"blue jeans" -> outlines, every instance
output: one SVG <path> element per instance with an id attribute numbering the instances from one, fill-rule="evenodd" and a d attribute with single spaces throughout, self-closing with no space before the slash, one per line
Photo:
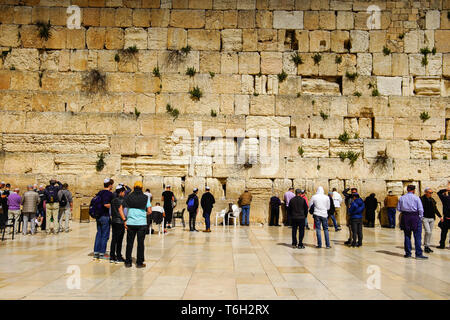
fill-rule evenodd
<path id="1" fill-rule="evenodd" d="M 338 228 L 338 225 L 336 220 L 335 215 L 330 215 L 331 220 L 332 219 L 334 226 L 334 227 L 337 232 Z"/>
<path id="2" fill-rule="evenodd" d="M 246 205 L 242 206 L 242 224 L 247 225 L 249 224 L 249 217 L 250 209 L 250 205 Z"/>
<path id="3" fill-rule="evenodd" d="M 415 249 L 415 253 L 416 257 L 421 256 L 422 256 L 423 252 L 421 246 L 422 225 L 420 222 L 417 229 L 412 231 L 414 237 Z M 404 231 L 404 245 L 405 253 L 406 255 L 411 256 L 412 247 L 411 240 L 411 231 L 407 232 L 408 231 Z"/>
<path id="4" fill-rule="evenodd" d="M 94 254 L 105 254 L 110 232 L 110 220 L 109 216 L 101 216 L 97 221 L 97 232 L 95 240 L 94 249 Z"/>
<path id="5" fill-rule="evenodd" d="M 205 226 L 206 230 L 209 230 L 210 228 L 210 218 L 211 210 L 204 210 L 203 212 L 203 216 L 205 220 Z"/>
<path id="6" fill-rule="evenodd" d="M 395 227 L 396 208 L 389 208 L 387 209 L 389 222 L 389 227 Z"/>
<path id="7" fill-rule="evenodd" d="M 325 237 L 326 247 L 330 247 L 329 237 L 327 217 L 322 217 L 315 215 L 314 214 L 314 218 L 316 229 L 316 234 L 318 242 L 318 247 L 322 247 L 321 230 L 321 224 L 323 227 Z"/>

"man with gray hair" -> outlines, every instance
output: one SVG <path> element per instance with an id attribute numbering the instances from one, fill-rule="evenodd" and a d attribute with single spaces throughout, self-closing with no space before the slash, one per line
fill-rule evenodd
<path id="1" fill-rule="evenodd" d="M 30 231 L 32 235 L 35 233 L 35 216 L 37 211 L 37 207 L 40 201 L 38 193 L 34 191 L 32 185 L 28 185 L 27 188 L 28 191 L 24 193 L 23 197 L 21 202 L 23 207 L 22 211 L 23 215 L 23 235 L 27 235 L 28 231 L 28 221 L 31 225 L 30 227 Z"/>
<path id="2" fill-rule="evenodd" d="M 430 243 L 436 215 L 440 218 L 442 217 L 436 206 L 436 201 L 432 197 L 433 192 L 431 188 L 427 187 L 424 191 L 424 195 L 420 198 L 422 202 L 424 213 L 423 219 L 422 221 L 425 232 L 424 239 L 424 252 L 428 253 L 434 252 L 430 248 Z"/>

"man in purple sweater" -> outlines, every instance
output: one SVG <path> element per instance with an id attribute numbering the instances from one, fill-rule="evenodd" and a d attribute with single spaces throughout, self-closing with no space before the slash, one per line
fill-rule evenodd
<path id="1" fill-rule="evenodd" d="M 19 188 L 15 188 L 13 192 L 9 195 L 7 203 L 8 205 L 8 218 L 11 220 L 15 219 L 14 220 L 14 233 L 18 233 L 19 220 L 21 212 L 20 208 L 21 204 L 22 198 L 19 194 Z"/>

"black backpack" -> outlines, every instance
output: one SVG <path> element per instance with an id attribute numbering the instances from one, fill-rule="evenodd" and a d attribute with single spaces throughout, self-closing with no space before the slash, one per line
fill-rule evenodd
<path id="1" fill-rule="evenodd" d="M 62 192 L 62 196 L 59 202 L 60 207 L 66 207 L 66 206 L 68 202 L 67 201 L 66 195 L 63 193 Z"/>
<path id="2" fill-rule="evenodd" d="M 46 201 L 49 203 L 54 203 L 59 202 L 58 199 L 58 193 L 59 189 L 55 186 L 54 186 L 51 185 L 46 188 Z"/>

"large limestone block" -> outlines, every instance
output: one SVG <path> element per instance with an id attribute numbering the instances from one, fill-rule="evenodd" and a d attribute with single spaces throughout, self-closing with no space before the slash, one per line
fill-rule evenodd
<path id="1" fill-rule="evenodd" d="M 320 29 L 331 30 L 336 29 L 336 15 L 334 11 L 320 11 L 319 14 L 319 25 Z"/>
<path id="2" fill-rule="evenodd" d="M 370 76 L 372 73 L 372 54 L 368 53 L 358 53 L 357 56 L 357 72 L 359 75 Z"/>
<path id="3" fill-rule="evenodd" d="M 249 114 L 250 98 L 248 95 L 236 95 L 235 98 L 234 107 L 236 116 L 237 115 L 247 115 Z"/>
<path id="4" fill-rule="evenodd" d="M 446 159 L 450 158 L 450 141 L 448 140 L 438 140 L 432 144 L 432 158 L 435 159 Z"/>
<path id="5" fill-rule="evenodd" d="M 219 94 L 239 94 L 241 91 L 241 76 L 239 75 L 226 75 L 218 74 L 220 75 L 215 75 L 213 79 L 212 80 L 212 88 L 213 92 L 215 92 Z"/>
<path id="6" fill-rule="evenodd" d="M 187 32 L 185 29 L 181 28 L 168 28 L 167 41 L 167 48 L 170 50 L 179 50 L 187 45 Z"/>
<path id="7" fill-rule="evenodd" d="M 213 72 L 216 73 L 220 73 L 220 54 L 219 52 L 207 51 L 201 51 L 199 57 L 200 61 L 199 66 L 200 64 L 200 72 L 205 73 Z"/>
<path id="8" fill-rule="evenodd" d="M 450 177 L 450 161 L 446 160 L 431 160 L 430 163 L 429 171 L 429 175 L 430 179 L 435 180 L 442 179 L 446 179 L 448 184 L 448 180 Z M 445 188 L 446 187 L 441 185 L 441 189 Z"/>
<path id="9" fill-rule="evenodd" d="M 394 120 L 392 117 L 378 116 L 376 118 L 375 116 L 374 133 L 374 138 L 379 139 L 392 139 L 394 135 Z"/>
<path id="10" fill-rule="evenodd" d="M 430 175 L 430 171 L 429 166 L 430 160 L 417 160 L 409 159 L 411 160 L 401 159 L 395 159 L 394 167 L 392 179 L 397 180 L 424 180 L 429 179 Z"/>
<path id="11" fill-rule="evenodd" d="M 59 174 L 76 174 L 82 172 L 85 174 L 88 173 L 96 173 L 96 164 L 99 157 L 95 154 L 84 155 L 74 154 L 65 154 L 63 155 L 57 154 L 54 159 L 55 167 L 55 172 Z M 116 155 L 105 155 L 105 166 L 102 172 L 106 173 L 110 176 L 114 175 L 119 173 L 120 167 L 120 156 Z"/>
<path id="12" fill-rule="evenodd" d="M 321 116 L 312 116 L 311 119 L 310 130 L 311 138 L 336 138 L 343 133 L 343 118 L 339 116 L 330 116 L 327 120 L 323 120 Z"/>
<path id="13" fill-rule="evenodd" d="M 409 69 L 408 60 L 408 55 L 400 53 L 393 53 L 391 59 L 392 63 L 392 67 L 391 70 L 393 76 L 407 76 L 408 74 Z"/>
<path id="14" fill-rule="evenodd" d="M 276 111 L 276 115 L 288 116 L 295 115 L 303 115 L 312 114 L 312 103 L 311 105 L 312 98 L 305 96 L 298 97 L 289 95 L 276 95 L 276 106 L 275 104 Z"/>
<path id="15" fill-rule="evenodd" d="M 223 52 L 221 55 L 221 73 L 224 74 L 234 74 L 238 73 L 238 57 L 237 53 L 233 52 Z"/>
<path id="16" fill-rule="evenodd" d="M 227 51 L 242 51 L 242 30 L 240 29 L 225 29 L 221 31 L 222 46 L 222 50 Z"/>
<path id="17" fill-rule="evenodd" d="M 244 94 L 253 94 L 255 89 L 255 78 L 251 75 L 242 75 L 242 79 L 241 77 L 242 83 L 242 88 L 241 92 Z"/>
<path id="18" fill-rule="evenodd" d="M 402 77 L 383 77 L 379 76 L 378 78 L 377 76 L 377 88 L 380 94 L 388 96 L 395 95 L 399 96 L 402 95 Z"/>
<path id="19" fill-rule="evenodd" d="M 300 75 L 305 76 L 314 75 L 318 75 L 319 71 L 319 65 L 314 63 L 313 56 L 313 54 L 309 53 L 301 53 L 303 54 L 299 54 L 302 59 L 303 63 L 297 66 L 297 74 Z"/>
<path id="20" fill-rule="evenodd" d="M 425 111 L 429 113 L 430 116 L 435 117 L 445 117 L 446 102 L 442 101 L 434 100 L 432 104 L 430 97 L 389 97 L 390 106 L 388 110 L 388 114 L 392 116 L 399 117 L 417 117 L 421 113 Z"/>
<path id="21" fill-rule="evenodd" d="M 303 153 L 302 157 L 305 158 L 321 158 L 328 157 L 329 155 L 329 140 L 327 139 L 301 139 L 300 141 L 300 145 L 297 147 L 301 147 L 303 151 Z M 297 152 L 297 156 L 298 154 L 298 150 L 296 150 Z"/>
<path id="22" fill-rule="evenodd" d="M 279 117 L 270 116 L 264 117 L 266 116 L 247 116 L 246 121 L 246 130 L 258 130 L 261 128 L 269 128 L 274 130 L 278 130 L 280 137 L 288 137 L 289 135 L 290 117 L 285 117 L 277 116 Z"/>
<path id="23" fill-rule="evenodd" d="M 188 29 L 203 28 L 205 25 L 205 10 L 172 10 L 170 17 L 170 26 L 175 27 Z"/>
<path id="24" fill-rule="evenodd" d="M 135 46 L 139 49 L 147 49 L 148 34 L 146 30 L 143 28 L 127 28 L 125 30 L 124 43 L 124 47 L 127 48 Z"/>
<path id="25" fill-rule="evenodd" d="M 239 73 L 242 74 L 256 74 L 260 72 L 260 57 L 259 53 L 255 52 L 242 52 L 240 53 L 239 54 Z"/>
<path id="26" fill-rule="evenodd" d="M 345 41 L 349 40 L 349 32 L 347 31 L 336 30 L 331 32 L 331 51 L 333 52 L 337 52 L 342 53 L 347 52 L 347 48 L 346 50 L 344 46 Z"/>
<path id="27" fill-rule="evenodd" d="M 303 29 L 303 11 L 273 11 L 273 28 L 276 29 Z"/>
<path id="28" fill-rule="evenodd" d="M 220 50 L 220 32 L 216 30 L 202 30 L 192 29 L 188 31 L 188 44 L 195 50 Z"/>
<path id="29" fill-rule="evenodd" d="M 296 179 L 303 178 L 313 179 L 318 177 L 318 171 L 317 167 L 319 162 L 317 158 L 304 158 L 296 157 L 298 158 L 288 159 L 286 165 L 286 178 L 292 179 Z"/>
<path id="30" fill-rule="evenodd" d="M 42 153 L 5 153 L 3 161 L 3 172 L 7 172 L 11 174 L 20 174 L 53 173 L 55 168 L 54 157 L 53 155 Z"/>
<path id="31" fill-rule="evenodd" d="M 414 90 L 417 95 L 430 96 L 437 96 L 441 94 L 441 82 L 440 78 L 436 77 L 415 77 L 414 82 Z"/>
<path id="32" fill-rule="evenodd" d="M 149 28 L 148 31 L 148 49 L 152 49 L 157 50 L 166 49 L 167 47 L 168 29 L 166 28 Z"/>
<path id="33" fill-rule="evenodd" d="M 313 52 L 320 52 L 327 51 L 329 50 L 331 45 L 330 36 L 330 32 L 328 31 L 314 30 L 309 33 L 310 42 L 310 51 Z"/>
<path id="34" fill-rule="evenodd" d="M 306 94 L 325 95 L 340 95 L 340 91 L 339 84 L 333 81 L 329 81 L 324 79 L 302 78 L 302 93 Z"/>
<path id="35" fill-rule="evenodd" d="M 387 140 L 379 139 L 364 139 L 364 158 L 375 158 L 379 155 L 380 151 L 381 153 L 385 153 L 386 152 L 387 144 Z"/>
<path id="36" fill-rule="evenodd" d="M 12 51 L 7 55 L 4 63 L 4 67 L 8 69 L 14 68 L 17 70 L 22 70 L 35 71 L 39 70 L 39 59 L 38 50 L 34 49 L 12 49 Z"/>
<path id="37" fill-rule="evenodd" d="M 330 157 L 338 157 L 338 152 L 343 152 L 352 151 L 360 153 L 360 155 L 362 155 L 364 150 L 363 151 L 363 146 L 364 144 L 363 139 L 351 139 L 346 143 L 344 143 L 337 139 L 330 139 Z"/>
<path id="38" fill-rule="evenodd" d="M 371 52 L 382 52 L 384 47 L 386 46 L 386 31 L 384 30 L 373 30 L 369 32 L 370 39 L 369 48 L 370 53 Z"/>
<path id="39" fill-rule="evenodd" d="M 384 53 L 374 53 L 373 56 L 373 74 L 376 75 L 390 76 L 392 73 L 391 69 L 392 61 L 392 56 L 390 55 L 384 55 Z"/>
<path id="40" fill-rule="evenodd" d="M 357 30 L 351 30 L 350 33 L 351 48 L 350 52 L 367 52 L 367 51 L 369 47 L 369 34 L 367 31 Z"/>
<path id="41" fill-rule="evenodd" d="M 305 102 L 304 104 L 308 106 L 312 106 L 313 111 L 312 113 L 316 116 L 321 115 L 322 112 L 330 116 L 347 116 L 347 98 L 340 96 L 301 96 L 300 99 Z M 308 114 L 309 108 L 304 108 L 304 114 Z"/>
<path id="42" fill-rule="evenodd" d="M 241 194 L 245 191 L 246 186 L 246 182 L 245 178 L 231 177 L 226 179 L 226 195 L 227 199 L 233 200 L 237 200 Z"/>
<path id="43" fill-rule="evenodd" d="M 319 64 L 319 75 L 322 76 L 335 76 L 338 74 L 337 69 L 336 58 L 336 54 L 332 53 L 331 54 L 325 53 L 324 53 L 321 60 Z"/>
<path id="44" fill-rule="evenodd" d="M 431 159 L 431 144 L 424 140 L 419 140 L 417 141 L 410 141 L 410 155 L 411 159 Z"/>
<path id="45" fill-rule="evenodd" d="M 447 53 L 450 52 L 450 43 L 448 40 L 450 36 L 450 30 L 436 30 L 435 33 L 435 45 L 437 52 Z"/>
<path id="46" fill-rule="evenodd" d="M 424 122 L 419 118 L 418 114 L 415 118 L 394 118 L 394 137 L 397 139 L 406 139 L 411 140 L 416 139 L 437 140 L 444 136 L 445 126 L 445 119 L 441 119 L 432 117 L 428 120 Z"/>
<path id="47" fill-rule="evenodd" d="M 106 29 L 105 38 L 105 45 L 106 49 L 120 49 L 124 48 L 124 30 L 120 28 L 108 28 Z"/>
<path id="48" fill-rule="evenodd" d="M 278 90 L 278 94 L 297 95 L 297 93 L 301 92 L 301 77 L 299 76 L 288 76 L 286 80 L 282 82 L 278 82 L 279 89 Z"/>
<path id="49" fill-rule="evenodd" d="M 282 68 L 283 64 L 282 59 L 282 53 L 276 52 L 261 52 L 261 72 L 264 74 L 277 74 L 281 73 Z"/>
<path id="50" fill-rule="evenodd" d="M 426 22 L 426 29 L 439 29 L 440 27 L 440 11 L 438 10 L 430 10 L 426 12 L 426 18 L 425 16 Z"/>
<path id="51" fill-rule="evenodd" d="M 15 47 L 19 46 L 20 42 L 19 36 L 19 29 L 17 25 L 7 25 L 3 24 L 1 25 L 0 26 L 0 46 L 11 47 Z"/>
<path id="52" fill-rule="evenodd" d="M 86 44 L 88 49 L 103 49 L 105 45 L 106 35 L 106 28 L 100 27 L 102 28 L 96 28 L 92 27 L 87 30 L 86 35 Z"/>
<path id="53" fill-rule="evenodd" d="M 50 135 L 28 134 L 3 134 L 3 150 L 10 152 L 36 152 L 59 153 L 86 153 L 105 152 L 109 151 L 109 143 L 107 137 L 104 135 Z"/>
<path id="54" fill-rule="evenodd" d="M 350 11 L 338 11 L 337 14 L 336 23 L 336 27 L 337 29 L 341 29 L 350 30 L 354 28 L 354 13 Z"/>
<path id="55" fill-rule="evenodd" d="M 250 115 L 274 115 L 275 109 L 275 96 L 271 95 L 261 95 L 257 96 L 251 96 L 250 99 Z"/>

